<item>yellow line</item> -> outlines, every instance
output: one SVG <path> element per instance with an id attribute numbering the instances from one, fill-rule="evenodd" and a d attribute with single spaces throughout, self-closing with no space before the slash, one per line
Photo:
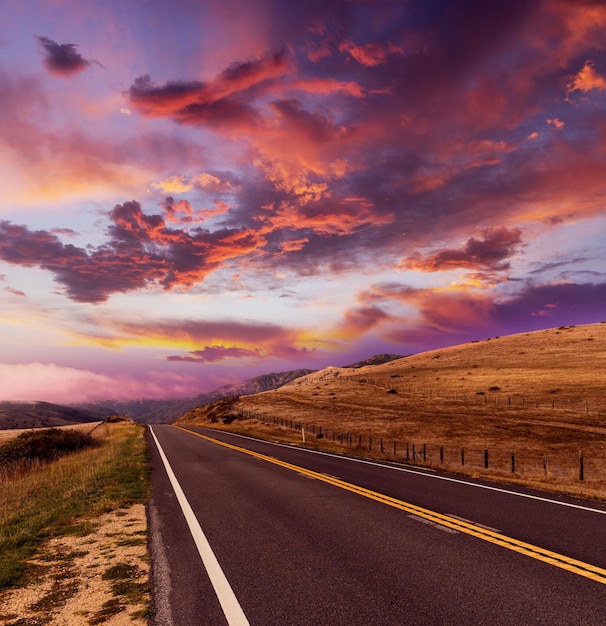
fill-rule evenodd
<path id="1" fill-rule="evenodd" d="M 282 467 L 396 508 L 438 524 L 478 538 L 590 579 L 606 585 L 606 569 L 601 568 L 515 539 L 502 534 L 453 517 L 435 512 L 347 482 L 334 477 L 329 476 L 259 453 L 200 434 L 181 427 L 176 426 L 178 429 L 213 443 L 277 465 Z"/>

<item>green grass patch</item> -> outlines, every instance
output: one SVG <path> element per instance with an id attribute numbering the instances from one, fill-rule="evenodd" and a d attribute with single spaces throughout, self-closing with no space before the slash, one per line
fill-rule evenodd
<path id="1" fill-rule="evenodd" d="M 149 457 L 142 426 L 129 424 L 105 425 L 105 435 L 98 446 L 77 452 L 36 468 L 26 474 L 4 483 L 0 492 L 0 590 L 26 582 L 28 573 L 33 571 L 27 561 L 35 556 L 47 539 L 68 534 L 86 535 L 94 530 L 95 526 L 91 520 L 103 513 L 147 501 L 149 490 Z"/>

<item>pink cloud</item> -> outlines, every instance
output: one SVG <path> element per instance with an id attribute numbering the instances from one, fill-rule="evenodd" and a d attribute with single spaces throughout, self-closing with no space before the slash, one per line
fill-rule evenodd
<path id="1" fill-rule="evenodd" d="M 371 67 L 386 63 L 389 57 L 393 55 L 404 55 L 403 49 L 390 43 L 376 42 L 371 42 L 364 44 L 357 44 L 351 41 L 345 41 L 339 45 L 339 51 L 346 52 L 359 63 L 366 66 Z"/>
<path id="2" fill-rule="evenodd" d="M 122 374 L 114 376 L 96 373 L 89 370 L 61 366 L 53 363 L 0 364 L 0 401 L 32 401 L 41 400 L 64 404 L 71 404 L 101 400 L 110 398 L 125 399 L 141 397 L 158 398 L 199 394 L 200 384 L 191 377 L 178 377 L 169 375 L 160 377 L 146 376 L 144 380 L 138 380 Z"/>

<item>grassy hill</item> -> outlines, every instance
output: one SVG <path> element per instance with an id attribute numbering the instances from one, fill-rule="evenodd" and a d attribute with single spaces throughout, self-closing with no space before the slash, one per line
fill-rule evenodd
<path id="1" fill-rule="evenodd" d="M 402 459 L 408 446 L 409 460 L 464 472 L 489 470 L 513 478 L 525 475 L 538 480 L 562 484 L 578 480 L 580 450 L 584 453 L 584 484 L 594 481 L 597 490 L 606 488 L 606 323 L 581 326 L 571 326 L 484 340 L 400 358 L 382 364 L 345 368 L 329 368 L 297 379 L 274 391 L 241 397 L 233 406 L 227 420 L 250 415 L 258 419 L 233 421 L 239 428 L 277 434 L 286 440 L 301 441 L 301 434 L 290 427 L 304 425 L 309 435 L 323 434 L 323 445 L 335 439 L 334 449 Z M 201 411 L 183 416 L 181 423 L 209 423 Z M 489 467 L 484 469 L 486 449 L 490 457 Z"/>
<path id="2" fill-rule="evenodd" d="M 19 429 L 45 427 L 63 426 L 80 423 L 97 421 L 99 417 L 87 410 L 44 402 L 0 402 L 0 430 L 7 429 Z"/>

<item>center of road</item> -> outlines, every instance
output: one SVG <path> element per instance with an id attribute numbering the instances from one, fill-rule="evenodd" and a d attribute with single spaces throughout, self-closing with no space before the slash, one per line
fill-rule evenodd
<path id="1" fill-rule="evenodd" d="M 495 531 L 449 515 L 445 515 L 365 488 L 345 481 L 238 446 L 180 427 L 174 426 L 180 430 L 209 442 L 262 460 L 329 484 L 398 509 L 441 526 L 461 532 L 500 546 L 606 585 L 606 569 L 583 562 L 507 536 Z"/>

